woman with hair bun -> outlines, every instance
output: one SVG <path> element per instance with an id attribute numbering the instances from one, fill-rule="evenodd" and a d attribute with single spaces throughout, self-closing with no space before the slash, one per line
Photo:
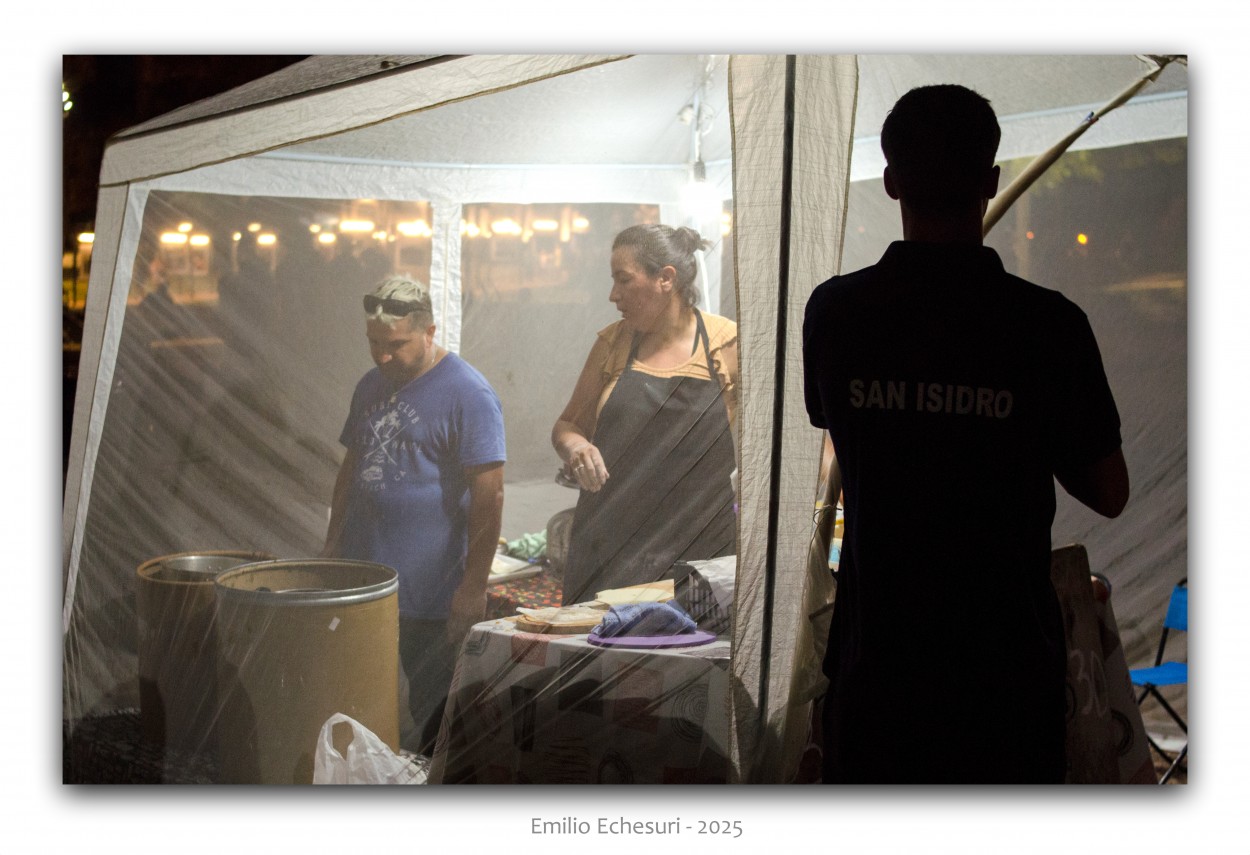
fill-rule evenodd
<path id="1" fill-rule="evenodd" d="M 597 591 L 671 578 L 674 563 L 735 553 L 736 529 L 730 476 L 736 465 L 733 436 L 738 366 L 736 324 L 728 319 L 699 312 L 695 252 L 710 247 L 694 229 L 652 224 L 629 227 L 615 237 L 611 258 L 612 286 L 609 297 L 623 318 L 599 332 L 568 403 L 552 430 L 552 442 L 564 465 L 563 475 L 580 488 L 564 575 L 564 604 L 593 600 Z"/>

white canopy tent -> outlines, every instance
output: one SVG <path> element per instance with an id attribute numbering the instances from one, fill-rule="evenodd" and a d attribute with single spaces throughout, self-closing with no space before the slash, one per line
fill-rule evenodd
<path id="1" fill-rule="evenodd" d="M 310 288 L 261 313 L 238 309 L 213 330 L 168 330 L 127 351 L 143 325 L 144 270 L 166 219 L 288 208 L 292 221 L 305 222 L 314 203 L 423 204 L 429 213 L 428 250 L 419 262 L 434 292 L 441 343 L 480 366 L 504 400 L 510 456 L 524 473 L 554 471 L 554 454 L 527 466 L 566 397 L 596 330 L 611 320 L 604 287 L 565 282 L 564 289 L 493 302 L 471 287 L 464 226 L 481 206 L 603 206 L 604 216 L 696 225 L 717 244 L 704 258 L 706 309 L 737 317 L 741 357 L 738 457 L 741 477 L 736 615 L 729 698 L 731 780 L 788 781 L 804 744 L 817 655 L 807 614 L 830 594 L 828 577 L 806 570 L 821 437 L 803 413 L 798 331 L 808 292 L 830 275 L 873 259 L 842 260 L 846 229 L 882 218 L 856 196 L 873 187 L 882 165 L 876 134 L 891 103 L 911 86 L 935 82 L 964 82 L 991 98 L 1004 128 L 1000 159 L 1028 158 L 1049 146 L 1148 67 L 1136 57 L 916 56 L 659 56 L 318 57 L 120 134 L 105 152 L 64 515 L 65 718 L 75 720 L 135 703 L 133 568 L 154 555 L 198 549 L 245 548 L 292 556 L 317 553 L 338 453 L 336 441 L 354 381 L 369 365 L 352 308 L 360 296 Z M 1166 345 L 1181 361 L 1179 406 L 1140 431 L 1125 418 L 1138 510 L 1114 526 L 1098 526 L 1064 505 L 1055 540 L 1081 539 L 1125 596 L 1115 600 L 1131 663 L 1146 659 L 1171 584 L 1185 572 L 1184 290 L 1179 339 Z M 1109 148 L 1186 136 L 1185 68 L 1172 65 L 1138 97 L 1092 128 L 1075 149 Z M 241 341 L 242 362 L 210 356 L 194 364 L 193 378 L 160 358 L 173 340 L 185 348 L 213 339 Z M 682 205 L 697 159 L 733 217 L 722 238 L 720 210 L 693 215 Z M 587 269 L 607 283 L 606 233 Z M 1165 452 L 1134 460 L 1130 445 L 1144 434 Z M 489 353 L 482 337 L 507 346 L 507 354 Z"/>

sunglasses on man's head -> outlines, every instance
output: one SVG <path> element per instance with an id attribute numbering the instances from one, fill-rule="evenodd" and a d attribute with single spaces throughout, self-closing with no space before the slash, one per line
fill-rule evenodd
<path id="1" fill-rule="evenodd" d="M 411 301 L 377 297 L 373 295 L 364 295 L 363 300 L 364 308 L 367 314 L 374 314 L 380 306 L 384 314 L 395 316 L 405 316 L 418 311 L 429 311 L 429 303 L 422 301 Z"/>

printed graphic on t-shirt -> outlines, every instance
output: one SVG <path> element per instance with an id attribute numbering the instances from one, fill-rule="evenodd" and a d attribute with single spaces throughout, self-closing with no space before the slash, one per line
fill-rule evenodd
<path id="1" fill-rule="evenodd" d="M 396 403 L 387 402 L 379 404 L 363 416 L 368 430 L 364 436 L 362 452 L 363 460 L 359 478 L 365 490 L 373 492 L 384 490 L 388 482 L 402 481 L 407 474 L 405 453 L 415 451 L 415 443 L 404 438 L 404 429 L 420 421 L 420 417 L 407 402 Z"/>
<path id="2" fill-rule="evenodd" d="M 907 410 L 926 413 L 1004 419 L 1011 415 L 1015 397 L 1010 390 L 934 382 L 916 382 L 854 378 L 848 384 L 848 403 L 854 409 Z"/>

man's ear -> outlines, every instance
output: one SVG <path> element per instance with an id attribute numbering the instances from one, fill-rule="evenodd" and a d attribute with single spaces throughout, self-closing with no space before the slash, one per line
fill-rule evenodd
<path id="1" fill-rule="evenodd" d="M 425 335 L 429 341 L 433 341 L 434 337 L 436 333 L 436 324 L 432 323 L 428 325 L 425 331 Z"/>
<path id="2" fill-rule="evenodd" d="M 898 200 L 899 196 L 890 167 L 888 165 L 884 168 L 883 175 L 884 188 L 887 194 L 892 200 Z"/>
<path id="3" fill-rule="evenodd" d="M 984 183 L 982 187 L 982 197 L 987 200 L 995 197 L 998 191 L 1001 175 L 1001 171 L 999 165 L 994 165 L 986 174 Z"/>

